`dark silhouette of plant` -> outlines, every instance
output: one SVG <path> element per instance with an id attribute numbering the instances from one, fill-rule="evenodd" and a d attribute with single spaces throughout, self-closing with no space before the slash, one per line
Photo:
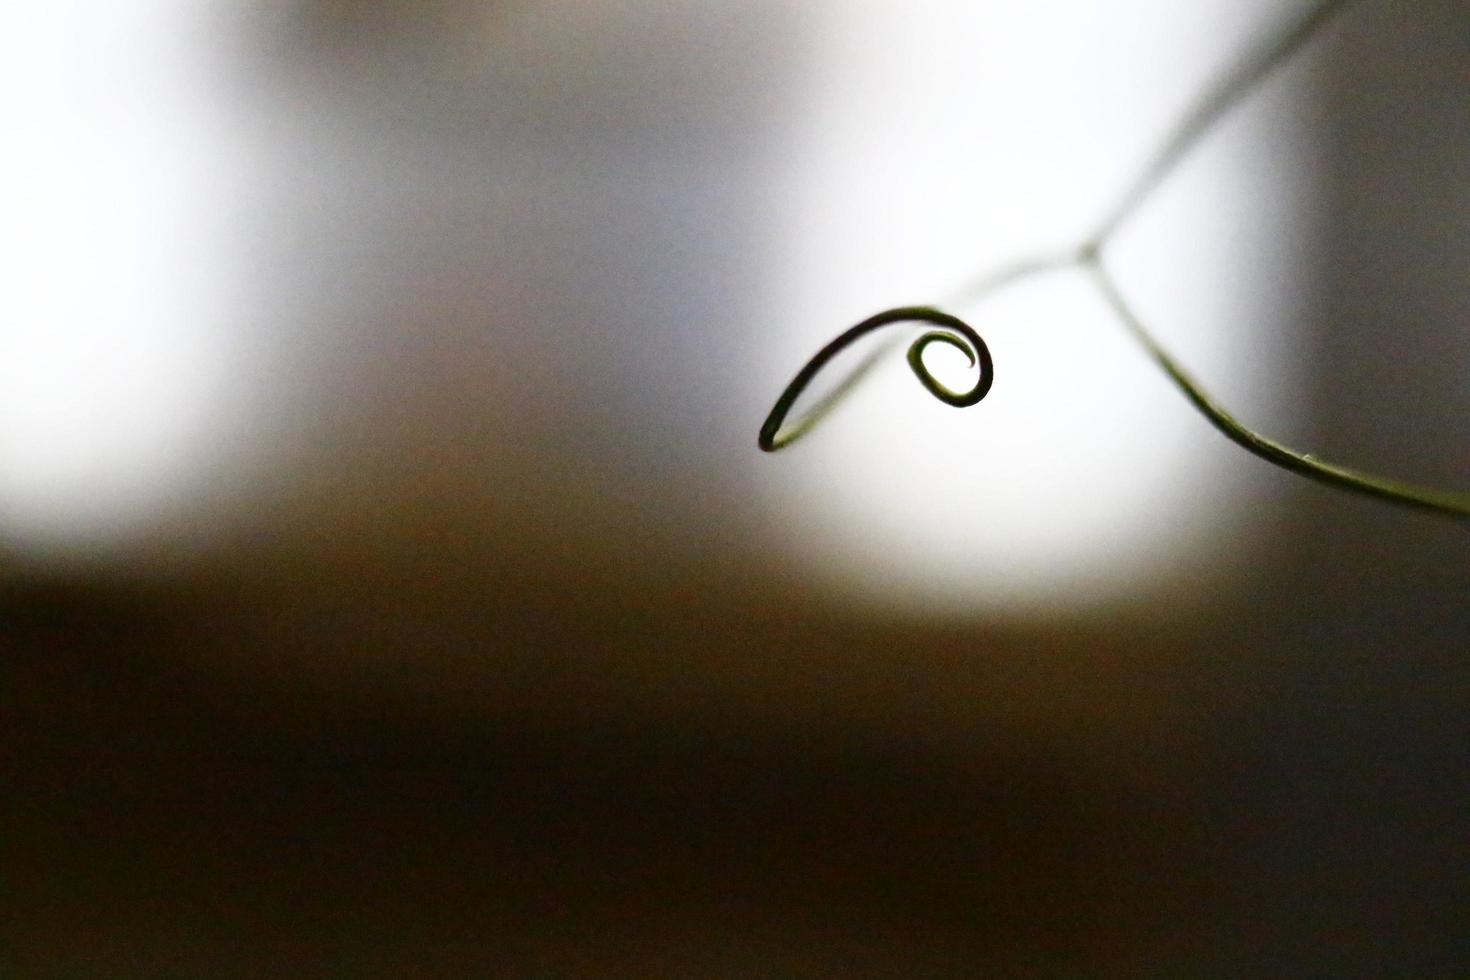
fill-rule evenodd
<path id="1" fill-rule="evenodd" d="M 1047 271 L 1071 267 L 1085 272 L 1119 320 L 1200 413 L 1227 438 L 1274 465 L 1325 484 L 1413 508 L 1470 519 L 1470 493 L 1417 486 L 1327 462 L 1289 448 L 1244 426 L 1219 404 L 1151 335 L 1120 291 L 1102 259 L 1104 251 L 1118 230 L 1209 130 L 1267 76 L 1297 52 L 1352 0 L 1324 0 L 1265 48 L 1242 59 L 1197 100 L 1123 192 L 1092 234 L 1067 253 L 1019 262 L 979 278 L 960 292 L 958 302 L 976 303 L 1013 284 Z M 988 393 L 993 379 L 993 364 L 983 340 L 967 323 L 929 306 L 894 308 L 862 321 L 827 344 L 800 370 L 780 396 L 760 429 L 758 445 L 767 452 L 781 449 L 802 436 L 860 381 L 884 350 L 873 353 L 801 419 L 782 431 L 784 421 L 799 396 L 827 363 L 857 338 L 886 326 L 903 322 L 923 322 L 942 329 L 926 332 L 909 346 L 908 361 L 919 381 L 938 399 L 959 408 L 976 404 Z M 980 371 L 975 388 L 957 393 L 942 385 L 928 370 L 921 357 L 928 345 L 938 342 L 959 348 Z"/>

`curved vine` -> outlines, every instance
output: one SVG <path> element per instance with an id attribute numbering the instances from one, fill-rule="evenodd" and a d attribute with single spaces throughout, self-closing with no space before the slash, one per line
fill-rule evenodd
<path id="1" fill-rule="evenodd" d="M 998 290 L 1041 273 L 1067 268 L 1085 271 L 1117 317 L 1191 403 L 1219 431 L 1241 447 L 1278 467 L 1324 484 L 1409 507 L 1460 518 L 1470 518 L 1470 493 L 1421 487 L 1319 460 L 1310 454 L 1295 451 L 1244 426 L 1207 394 L 1186 370 L 1146 330 L 1103 267 L 1100 255 L 1112 236 L 1199 141 L 1253 87 L 1300 48 L 1351 1 L 1322 0 L 1299 21 L 1261 51 L 1242 60 L 1236 68 L 1199 99 L 1128 186 L 1091 236 L 1068 255 L 1017 263 L 976 281 L 960 295 L 961 302 L 976 303 Z M 781 436 L 781 427 L 797 398 L 830 360 L 860 336 L 887 325 L 907 321 L 927 322 L 943 329 L 926 333 L 909 346 L 908 362 L 923 386 L 943 402 L 963 408 L 984 399 L 993 379 L 993 363 L 983 341 L 965 322 L 931 307 L 900 307 L 870 317 L 838 336 L 808 361 L 779 397 L 760 430 L 758 445 L 768 453 L 784 447 L 806 432 L 872 367 L 881 350 L 872 355 L 802 420 Z M 923 364 L 922 354 L 930 343 L 945 343 L 963 350 L 981 373 L 974 389 L 956 393 L 938 382 Z M 968 350 L 955 333 L 972 345 Z"/>
<path id="2" fill-rule="evenodd" d="M 958 318 L 930 307 L 915 306 L 890 309 L 863 320 L 833 339 L 806 363 L 782 392 L 760 429 L 757 443 L 763 451 L 772 452 L 789 444 L 805 432 L 830 405 L 832 395 L 782 437 L 781 428 L 792 407 L 819 372 L 837 355 L 861 337 L 884 327 L 905 322 L 922 322 L 940 328 L 926 332 L 911 344 L 908 351 L 908 363 L 921 384 L 939 400 L 956 407 L 972 406 L 982 400 L 990 390 L 993 380 L 993 361 L 987 345 L 975 330 Z M 979 371 L 975 386 L 965 391 L 954 391 L 935 378 L 923 361 L 923 352 L 932 343 L 941 343 L 960 349 Z M 834 394 L 839 398 L 871 365 L 879 352 L 867 360 Z"/>

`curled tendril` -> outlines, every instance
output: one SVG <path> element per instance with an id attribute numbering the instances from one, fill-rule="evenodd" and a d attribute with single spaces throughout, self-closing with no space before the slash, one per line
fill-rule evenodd
<path id="1" fill-rule="evenodd" d="M 987 345 L 974 329 L 958 318 L 929 307 L 899 307 L 876 314 L 848 329 L 826 345 L 803 366 L 779 397 L 760 429 L 757 445 L 764 451 L 773 452 L 789 444 L 805 432 L 815 420 L 863 374 L 872 366 L 874 358 L 866 360 L 852 376 L 783 437 L 779 437 L 781 428 L 790 410 L 805 389 L 828 362 L 859 338 L 886 326 L 906 322 L 927 323 L 938 328 L 924 333 L 909 346 L 907 361 L 920 383 L 939 400 L 956 407 L 972 406 L 982 400 L 990 390 L 993 380 L 993 362 Z M 972 366 L 979 366 L 978 379 L 973 387 L 965 391 L 952 390 L 936 379 L 923 362 L 923 352 L 933 343 L 947 344 L 964 353 Z"/>
<path id="2" fill-rule="evenodd" d="M 1015 263 L 973 282 L 956 301 L 968 306 L 1014 284 L 1051 271 L 1073 269 L 1087 274 L 1117 317 L 1190 402 L 1220 432 L 1246 450 L 1283 469 L 1327 485 L 1409 507 L 1470 520 L 1470 493 L 1418 486 L 1330 463 L 1287 447 L 1244 426 L 1201 388 L 1189 373 L 1147 331 L 1104 267 L 1101 254 L 1119 226 L 1130 217 L 1218 120 L 1343 9 L 1351 0 L 1319 0 L 1300 21 L 1255 55 L 1248 57 L 1197 100 L 1148 164 L 1128 186 L 1096 231 L 1068 254 Z M 907 307 L 886 311 L 856 325 L 823 348 L 787 386 L 759 432 L 759 448 L 769 452 L 787 445 L 806 431 L 871 368 L 882 350 L 871 355 L 779 441 L 777 433 L 794 402 L 822 367 L 857 337 L 888 324 L 911 320 L 926 322 L 945 329 L 926 333 L 909 347 L 908 360 L 917 377 L 932 394 L 949 405 L 966 406 L 980 401 L 989 390 L 993 370 L 989 353 L 982 340 L 963 321 L 928 307 Z M 940 384 L 923 365 L 922 354 L 929 343 L 955 345 L 981 367 L 976 388 L 959 394 Z M 953 336 L 957 333 L 972 345 L 974 354 Z"/>

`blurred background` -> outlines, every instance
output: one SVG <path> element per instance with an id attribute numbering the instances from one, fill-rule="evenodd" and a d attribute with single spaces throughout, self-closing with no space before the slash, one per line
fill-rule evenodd
<path id="1" fill-rule="evenodd" d="M 12 4 L 0 39 L 10 117 L 0 375 L 0 969 L 12 977 L 474 976 L 1456 975 L 1470 962 L 1470 538 L 1465 527 L 1306 484 L 1238 450 L 1197 417 L 1074 273 L 1045 275 L 960 313 L 992 346 L 998 379 L 985 403 L 960 413 L 925 396 L 894 354 L 811 436 L 775 457 L 756 451 L 757 426 L 789 377 L 829 336 L 882 307 L 943 301 L 991 266 L 1069 246 L 1089 231 L 1203 88 L 1311 9 L 1297 0 L 582 2 L 578 0 L 296 1 Z M 1447 487 L 1470 487 L 1470 8 L 1456 0 L 1357 0 L 1234 109 L 1123 226 L 1106 259 L 1146 322 L 1247 424 L 1334 461 Z"/>

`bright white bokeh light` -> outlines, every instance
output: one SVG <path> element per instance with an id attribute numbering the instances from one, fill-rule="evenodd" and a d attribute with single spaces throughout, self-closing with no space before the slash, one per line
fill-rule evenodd
<path id="1" fill-rule="evenodd" d="M 5 172 L 7 215 L 3 260 L 7 285 L 0 325 L 0 536 L 31 550 L 93 549 L 158 517 L 200 469 L 225 357 L 220 298 L 222 254 L 210 219 L 228 188 L 220 138 L 211 128 L 194 31 L 204 4 L 156 1 L 143 3 L 35 3 L 13 6 L 4 14 L 3 75 L 10 94 Z"/>
<path id="2" fill-rule="evenodd" d="M 1143 599 L 1182 579 L 1199 583 L 1228 566 L 1243 541 L 1241 518 L 1265 493 L 1254 469 L 1243 477 L 1230 448 L 1197 417 L 1122 329 L 1081 275 L 1061 273 L 1030 281 L 974 309 L 953 307 L 986 337 L 998 365 L 993 393 L 978 407 L 957 411 L 926 396 L 897 355 L 805 441 L 764 466 L 760 477 L 790 531 L 789 546 L 819 579 L 863 602 L 973 611 L 1107 604 Z M 832 4 L 828 50 L 819 58 L 804 176 L 788 194 L 797 274 L 781 309 L 768 373 L 784 379 L 838 329 L 889 306 L 941 301 L 988 269 L 1065 248 L 1081 240 L 1205 82 L 1300 11 L 1298 5 L 1226 2 L 1181 5 L 1158 0 L 1026 3 L 920 0 L 911 4 Z M 1310 195 L 1308 152 L 1265 124 L 1298 114 L 1311 92 L 1298 80 L 1276 78 L 1229 118 L 1124 230 L 1110 256 L 1131 298 L 1153 316 L 1190 365 L 1251 419 L 1261 419 L 1293 359 L 1273 341 L 1296 299 L 1289 289 L 1259 289 L 1302 258 L 1301 212 Z"/>

